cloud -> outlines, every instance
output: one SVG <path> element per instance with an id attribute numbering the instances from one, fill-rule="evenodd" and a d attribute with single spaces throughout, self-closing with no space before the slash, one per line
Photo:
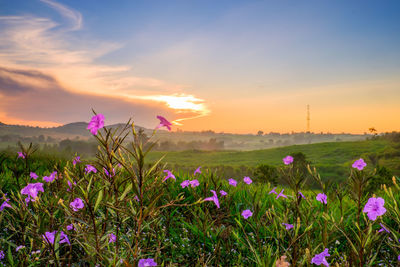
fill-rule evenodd
<path id="1" fill-rule="evenodd" d="M 89 121 L 91 114 L 91 108 L 104 114 L 107 120 L 107 124 L 117 123 L 127 121 L 131 116 L 136 124 L 148 127 L 154 127 L 157 123 L 156 116 L 161 114 L 171 120 L 178 119 L 183 114 L 177 113 L 175 109 L 170 109 L 167 105 L 138 99 L 129 99 L 116 96 L 115 97 L 95 96 L 90 94 L 70 92 L 64 89 L 53 77 L 35 70 L 20 70 L 10 69 L 2 67 L 0 70 L 0 100 L 2 103 L 2 122 L 6 118 L 23 118 L 27 120 L 37 121 L 38 120 L 52 122 L 62 121 L 66 122 L 83 121 Z M 186 116 L 196 116 L 194 112 L 187 110 L 183 115 Z M 16 91 L 10 91 L 9 87 L 19 89 Z"/>
<path id="2" fill-rule="evenodd" d="M 63 16 L 70 20 L 71 24 L 72 24 L 70 30 L 77 30 L 81 29 L 83 23 L 83 19 L 81 13 L 78 12 L 61 4 L 54 1 L 48 0 L 41 0 L 41 2 L 45 3 L 57 11 Z"/>
<path id="3" fill-rule="evenodd" d="M 98 62 L 100 58 L 122 47 L 122 43 L 81 38 L 77 39 L 74 33 L 83 28 L 83 18 L 82 14 L 60 3 L 50 0 L 41 0 L 41 2 L 52 8 L 69 21 L 67 25 L 49 18 L 38 17 L 33 15 L 7 16 L 0 16 L 0 90 L 3 100 L 8 104 L 0 106 L 0 113 L 16 116 L 20 119 L 42 120 L 64 122 L 77 118 L 79 111 L 81 117 L 89 111 L 90 107 L 109 108 L 98 103 L 107 103 L 116 110 L 109 109 L 110 117 L 119 117 L 113 114 L 131 114 L 129 110 L 137 111 L 136 116 L 149 117 L 145 114 L 145 110 L 154 115 L 151 109 L 180 116 L 173 116 L 178 120 L 192 118 L 209 114 L 204 100 L 192 95 L 184 94 L 185 85 L 158 79 L 153 77 L 136 76 L 130 66 L 124 65 L 111 65 Z M 74 102 L 83 106 L 85 102 L 80 99 L 86 99 L 86 108 L 82 107 L 75 108 Z M 44 112 L 37 111 L 30 113 L 27 107 L 38 108 Z M 45 113 L 53 113 L 53 105 L 57 110 L 58 117 Z M 186 102 L 186 108 L 181 108 L 175 104 Z M 27 95 L 36 101 L 31 103 L 27 103 Z M 117 102 L 121 102 L 120 107 L 124 112 L 118 110 Z M 12 107 L 17 106 L 21 108 L 21 112 Z M 16 95 L 22 95 L 21 99 L 15 99 Z M 46 104 L 45 99 L 53 101 Z M 109 104 L 106 99 L 111 99 Z M 4 107 L 8 106 L 9 110 Z"/>

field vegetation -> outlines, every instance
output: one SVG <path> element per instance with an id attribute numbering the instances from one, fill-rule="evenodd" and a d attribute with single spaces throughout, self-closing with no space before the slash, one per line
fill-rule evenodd
<path id="1" fill-rule="evenodd" d="M 329 144 L 312 145 L 308 150 L 297 151 L 298 147 L 282 148 L 270 152 L 260 151 L 249 152 L 264 160 L 253 164 L 260 176 L 254 176 L 252 172 L 244 176 L 227 176 L 206 165 L 223 164 L 223 157 L 213 156 L 215 152 L 190 152 L 198 158 L 185 159 L 197 167 L 187 170 L 174 168 L 173 153 L 162 155 L 151 151 L 154 146 L 150 139 L 142 139 L 130 122 L 118 129 L 103 128 L 103 118 L 98 115 L 94 116 L 89 126 L 98 144 L 96 158 L 85 158 L 80 155 L 46 154 L 33 145 L 21 145 L 18 151 L 2 152 L 0 159 L 1 205 L 0 210 L 0 261 L 7 266 L 210 266 L 327 266 L 396 266 L 400 258 L 400 209 L 399 178 L 391 175 L 393 171 L 387 167 L 384 172 L 382 163 L 397 157 L 395 136 L 358 143 L 341 143 L 334 151 Z M 344 169 L 341 182 L 323 178 L 315 162 L 320 164 L 335 163 Z M 237 161 L 237 166 L 248 164 L 245 156 L 234 156 L 236 152 L 224 152 L 226 160 Z M 167 122 L 161 121 L 160 126 L 168 126 Z M 126 142 L 129 135 L 132 141 Z"/>

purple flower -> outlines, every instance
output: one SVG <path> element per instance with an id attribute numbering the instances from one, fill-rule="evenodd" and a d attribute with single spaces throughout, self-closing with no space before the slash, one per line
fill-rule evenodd
<path id="1" fill-rule="evenodd" d="M 324 194 L 324 193 L 320 193 L 316 196 L 316 200 L 320 201 L 322 203 L 327 204 L 327 195 Z"/>
<path id="2" fill-rule="evenodd" d="M 180 184 L 182 188 L 184 188 L 188 186 L 189 186 L 190 182 L 189 180 L 186 180 L 184 181 Z"/>
<path id="3" fill-rule="evenodd" d="M 237 181 L 231 178 L 227 181 L 229 181 L 229 184 L 236 187 L 237 183 Z"/>
<path id="4" fill-rule="evenodd" d="M 357 169 L 361 171 L 362 170 L 363 170 L 366 165 L 367 165 L 361 157 L 360 159 L 355 161 L 352 165 L 352 167 Z"/>
<path id="5" fill-rule="evenodd" d="M 4 259 L 5 257 L 4 251 L 1 250 L 0 253 L 0 260 Z"/>
<path id="6" fill-rule="evenodd" d="M 68 225 L 66 226 L 68 227 L 66 227 L 68 231 L 74 230 L 74 225 L 72 224 Z"/>
<path id="7" fill-rule="evenodd" d="M 244 177 L 243 181 L 247 184 L 251 184 L 252 182 L 251 178 L 249 177 Z"/>
<path id="8" fill-rule="evenodd" d="M 285 156 L 287 157 L 283 158 L 283 161 L 285 165 L 288 165 L 292 163 L 293 161 L 293 157 L 291 156 Z"/>
<path id="9" fill-rule="evenodd" d="M 59 242 L 60 244 L 64 243 L 68 243 L 70 246 L 70 242 L 67 235 L 62 231 L 60 233 L 60 242 Z"/>
<path id="10" fill-rule="evenodd" d="M 25 159 L 26 155 L 25 153 L 21 152 L 17 152 L 18 154 L 18 158 L 20 158 Z"/>
<path id="11" fill-rule="evenodd" d="M 70 203 L 70 207 L 72 208 L 74 212 L 78 211 L 80 209 L 84 208 L 84 204 L 81 198 L 77 198 Z"/>
<path id="12" fill-rule="evenodd" d="M 52 245 L 53 243 L 54 245 L 55 238 L 57 231 L 52 231 L 54 232 L 45 232 L 44 236 L 43 234 L 42 236 L 46 242 L 47 242 Z M 68 243 L 70 246 L 70 242 L 67 235 L 62 231 L 60 233 L 60 239 L 59 243 L 61 244 L 64 243 Z"/>
<path id="13" fill-rule="evenodd" d="M 241 215 L 245 218 L 243 219 L 247 219 L 253 215 L 254 214 L 250 211 L 252 210 L 247 209 L 243 211 Z"/>
<path id="14" fill-rule="evenodd" d="M 383 232 L 384 231 L 388 233 L 390 233 L 390 231 L 381 223 L 379 223 L 382 228 L 377 232 Z"/>
<path id="15" fill-rule="evenodd" d="M 57 172 L 55 171 L 53 172 L 48 176 L 44 176 L 43 179 L 45 181 L 49 183 L 53 181 L 54 181 L 55 177 L 57 174 Z"/>
<path id="16" fill-rule="evenodd" d="M 199 181 L 196 179 L 193 180 L 189 182 L 192 188 L 196 187 L 200 185 Z"/>
<path id="17" fill-rule="evenodd" d="M 54 232 L 45 232 L 44 236 L 43 234 L 42 236 L 44 239 L 44 240 L 50 244 L 54 244 L 55 234 L 56 236 L 56 231 L 52 231 Z"/>
<path id="18" fill-rule="evenodd" d="M 67 179 L 67 183 L 69 187 L 67 190 L 68 191 L 72 190 L 72 188 L 73 186 L 71 185 L 76 185 L 76 182 L 72 183 L 68 180 Z"/>
<path id="19" fill-rule="evenodd" d="M 112 174 L 109 173 L 107 169 L 103 167 L 104 172 L 106 175 L 107 176 L 111 178 L 114 176 L 115 176 L 115 171 L 114 167 L 112 170 Z"/>
<path id="20" fill-rule="evenodd" d="M 30 201 L 36 201 L 37 196 L 39 191 L 44 192 L 43 187 L 43 183 L 30 183 L 21 190 L 21 194 L 28 195 L 28 197 L 24 200 L 28 203 Z"/>
<path id="21" fill-rule="evenodd" d="M 112 233 L 111 233 L 107 236 L 109 236 L 109 243 L 115 243 L 116 241 L 116 235 Z"/>
<path id="22" fill-rule="evenodd" d="M 369 199 L 365 206 L 363 210 L 364 213 L 367 213 L 369 219 L 374 221 L 377 217 L 383 215 L 386 211 L 386 209 L 384 207 L 384 203 L 385 203 L 384 199 L 379 197 L 377 198 L 372 197 L 372 198 Z"/>
<path id="23" fill-rule="evenodd" d="M 299 193 L 298 198 L 299 198 L 302 197 L 300 198 L 306 199 L 304 195 L 303 196 L 302 192 L 298 191 L 298 195 Z"/>
<path id="24" fill-rule="evenodd" d="M 91 165 L 87 164 L 89 165 L 86 165 L 85 169 L 85 173 L 88 174 L 91 172 L 96 173 L 97 173 L 97 169 Z"/>
<path id="25" fill-rule="evenodd" d="M 194 175 L 198 174 L 197 173 L 201 174 L 201 169 L 200 171 L 201 166 L 200 166 L 194 171 Z"/>
<path id="26" fill-rule="evenodd" d="M 400 261 L 400 255 L 398 255 L 398 261 Z"/>
<path id="27" fill-rule="evenodd" d="M 81 156 L 76 156 L 73 160 L 73 164 L 75 167 L 76 164 L 81 162 L 80 157 Z"/>
<path id="28" fill-rule="evenodd" d="M 11 208 L 11 205 L 9 204 L 8 203 L 10 199 L 7 198 L 1 205 L 0 207 L 0 211 L 4 211 L 2 210 L 7 207 Z"/>
<path id="29" fill-rule="evenodd" d="M 213 194 L 213 196 L 211 197 L 205 198 L 204 201 L 213 201 L 217 207 L 218 208 L 220 208 L 220 206 L 216 191 L 212 190 L 210 190 Z"/>
<path id="30" fill-rule="evenodd" d="M 274 190 L 278 187 L 274 187 L 268 194 L 271 194 L 272 193 L 277 195 L 277 192 Z"/>
<path id="31" fill-rule="evenodd" d="M 33 179 L 37 179 L 38 177 L 38 175 L 36 173 L 32 172 L 30 172 L 30 177 Z"/>
<path id="32" fill-rule="evenodd" d="M 293 225 L 292 224 L 282 223 L 285 227 L 287 231 L 288 230 L 289 230 L 293 228 Z"/>
<path id="33" fill-rule="evenodd" d="M 169 130 L 167 131 L 171 131 L 171 127 L 169 127 L 173 124 L 171 123 L 163 117 L 161 116 L 157 116 L 157 119 L 161 120 L 160 121 L 160 122 L 156 129 L 160 128 L 161 127 L 165 127 Z"/>
<path id="34" fill-rule="evenodd" d="M 222 196 L 226 196 L 227 194 L 228 193 L 222 190 L 220 190 L 220 193 Z"/>
<path id="35" fill-rule="evenodd" d="M 170 178 L 174 178 L 172 179 L 176 180 L 176 178 L 172 173 L 172 172 L 168 170 L 164 170 L 162 171 L 168 174 L 164 177 L 163 182 Z"/>
<path id="36" fill-rule="evenodd" d="M 138 265 L 138 267 L 144 267 L 153 266 L 157 266 L 157 263 L 153 260 L 155 259 L 149 258 L 147 259 L 143 259 L 139 260 Z"/>
<path id="37" fill-rule="evenodd" d="M 91 118 L 91 120 L 88 125 L 87 129 L 91 130 L 90 131 L 93 135 L 97 135 L 98 130 L 104 127 L 104 115 L 100 114 L 97 114 Z"/>
<path id="38" fill-rule="evenodd" d="M 137 202 L 141 202 L 140 201 L 137 195 L 135 195 L 134 200 L 136 200 Z"/>
<path id="39" fill-rule="evenodd" d="M 328 251 L 328 248 L 326 248 L 322 253 L 318 254 L 315 255 L 312 259 L 311 263 L 318 265 L 322 265 L 322 264 L 328 267 L 329 267 L 329 265 L 325 258 L 325 257 L 329 257 L 330 255 Z"/>
<path id="40" fill-rule="evenodd" d="M 278 199 L 280 197 L 287 198 L 287 196 L 283 194 L 284 189 L 282 189 L 280 193 L 277 195 L 276 199 Z"/>
<path id="41" fill-rule="evenodd" d="M 16 252 L 17 252 L 21 249 L 26 247 L 23 245 L 21 245 L 16 248 Z"/>

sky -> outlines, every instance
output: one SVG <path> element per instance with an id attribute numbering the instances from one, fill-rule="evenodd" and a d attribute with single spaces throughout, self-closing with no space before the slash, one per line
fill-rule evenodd
<path id="1" fill-rule="evenodd" d="M 94 111 L 104 114 L 107 124 L 125 122 L 131 117 L 137 125 L 154 128 L 158 124 L 157 115 L 162 115 L 174 123 L 174 129 L 189 131 L 213 130 L 217 132 L 245 133 L 268 132 L 299 132 L 307 130 L 307 105 L 310 105 L 310 130 L 314 132 L 363 133 L 373 126 L 380 132 L 400 131 L 400 11 L 400 1 L 341 0 L 329 1 L 314 0 L 300 1 L 279 0 L 274 1 L 244 0 L 195 1 L 187 0 L 152 1 L 48 0 L 0 0 L 0 121 L 4 123 L 51 127 L 79 121 L 89 121 Z"/>

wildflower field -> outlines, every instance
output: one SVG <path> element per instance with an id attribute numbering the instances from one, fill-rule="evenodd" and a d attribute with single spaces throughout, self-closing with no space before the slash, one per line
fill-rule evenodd
<path id="1" fill-rule="evenodd" d="M 333 185 L 322 180 L 316 168 L 309 165 L 305 171 L 297 167 L 295 158 L 289 154 L 283 157 L 279 172 L 280 186 L 254 182 L 250 175 L 243 177 L 221 177 L 213 172 L 200 166 L 189 173 L 171 169 L 162 163 L 163 156 L 156 160 L 146 160 L 153 144 L 140 138 L 131 122 L 117 130 L 104 128 L 104 116 L 98 114 L 93 117 L 88 128 L 98 141 L 98 152 L 95 160 L 86 159 L 77 155 L 69 160 L 50 158 L 36 153 L 36 146 L 22 146 L 16 154 L 4 154 L 0 162 L 0 261 L 5 266 L 316 266 L 398 266 L 400 259 L 400 194 L 399 179 L 394 176 L 391 182 L 372 192 L 368 187 L 375 171 L 360 157 L 355 158 L 344 183 Z M 153 132 L 162 126 L 170 130 L 171 125 L 165 118 L 158 116 L 160 123 Z M 307 188 L 307 182 L 310 178 L 319 187 Z M 128 135 L 133 135 L 133 142 L 125 141 Z"/>

